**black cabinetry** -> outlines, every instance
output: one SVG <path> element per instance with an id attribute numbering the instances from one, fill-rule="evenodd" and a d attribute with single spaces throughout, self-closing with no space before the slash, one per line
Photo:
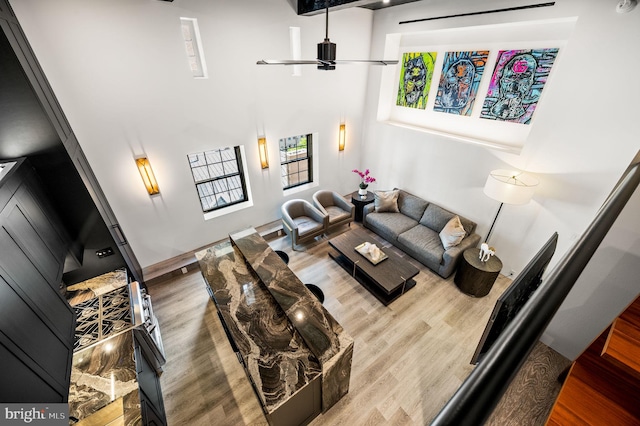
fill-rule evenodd
<path id="1" fill-rule="evenodd" d="M 137 379 L 138 380 L 141 409 L 142 421 L 144 425 L 166 425 L 166 419 L 162 393 L 159 376 L 151 363 L 136 336 L 135 341 L 135 355 Z"/>
<path id="2" fill-rule="evenodd" d="M 65 258 L 68 252 L 69 240 L 59 219 L 53 212 L 45 195 L 41 192 L 38 179 L 27 160 L 20 158 L 0 181 L 0 278 L 0 378 L 0 402 L 66 402 L 68 397 L 75 322 L 75 314 L 59 291 Z"/>

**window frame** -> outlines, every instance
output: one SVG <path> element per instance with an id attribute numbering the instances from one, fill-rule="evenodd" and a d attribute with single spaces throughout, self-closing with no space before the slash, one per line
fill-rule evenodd
<path id="1" fill-rule="evenodd" d="M 314 150 L 314 138 L 313 133 L 305 133 L 307 134 L 302 134 L 279 139 L 278 146 L 278 156 L 280 163 L 280 178 L 282 190 L 287 191 L 306 185 L 310 185 L 314 183 L 314 159 L 315 155 Z M 306 155 L 302 158 L 297 158 L 293 160 L 282 162 L 282 156 L 281 141 L 291 138 L 300 138 L 304 136 L 306 139 Z M 284 178 L 290 176 L 290 172 L 283 176 L 283 170 L 288 164 L 299 163 L 306 160 L 307 164 L 307 169 L 308 177 L 307 181 L 302 182 L 298 182 L 292 185 L 284 186 Z"/>
<path id="2" fill-rule="evenodd" d="M 189 168 L 194 184 L 199 203 L 202 211 L 207 219 L 213 214 L 213 217 L 220 215 L 218 213 L 228 208 L 239 205 L 243 203 L 251 202 L 249 193 L 250 189 L 248 179 L 245 172 L 245 166 L 244 151 L 241 146 L 232 146 L 230 147 L 218 148 L 187 154 L 187 160 L 189 164 Z M 203 154 L 205 158 L 205 164 L 207 168 L 212 165 L 218 163 L 209 163 L 207 159 L 207 153 L 215 151 L 222 151 L 228 149 L 233 149 L 235 156 L 235 163 L 237 167 L 237 171 L 230 173 L 226 173 L 220 176 L 211 177 L 198 181 L 194 173 L 194 168 L 191 161 L 190 156 Z M 229 203 L 206 210 L 200 193 L 199 186 L 208 183 L 212 183 L 228 179 L 238 175 L 240 182 L 240 187 L 243 197 L 235 201 L 230 201 Z M 221 163 L 225 163 L 224 162 L 221 155 Z"/>

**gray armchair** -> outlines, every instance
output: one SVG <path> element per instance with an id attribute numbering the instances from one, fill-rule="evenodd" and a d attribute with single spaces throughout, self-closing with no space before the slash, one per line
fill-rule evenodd
<path id="1" fill-rule="evenodd" d="M 284 231 L 291 237 L 291 248 L 295 250 L 295 245 L 313 239 L 317 236 L 322 234 L 326 231 L 329 217 L 317 209 L 308 201 L 300 199 L 294 199 L 284 203 L 281 208 L 283 227 Z"/>
<path id="2" fill-rule="evenodd" d="M 326 190 L 321 190 L 313 194 L 313 203 L 315 207 L 323 213 L 328 216 L 328 229 L 344 224 L 349 224 L 355 219 L 355 206 L 339 194 L 337 192 Z"/>

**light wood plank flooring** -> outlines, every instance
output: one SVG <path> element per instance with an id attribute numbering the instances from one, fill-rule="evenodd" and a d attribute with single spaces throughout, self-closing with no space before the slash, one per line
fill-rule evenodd
<path id="1" fill-rule="evenodd" d="M 383 305 L 328 256 L 327 237 L 292 251 L 287 236 L 269 241 L 272 248 L 286 251 L 290 257 L 289 267 L 306 283 L 314 283 L 323 289 L 326 298 L 323 305 L 355 339 L 353 363 L 349 393 L 330 410 L 315 419 L 311 425 L 363 425 L 394 424 L 427 425 L 457 389 L 473 368 L 469 363 L 496 300 L 511 281 L 501 275 L 487 297 L 473 298 L 460 292 L 451 278 L 444 280 L 417 262 L 409 260 L 422 270 L 416 278 L 417 286 L 388 306 Z M 229 345 L 199 271 L 195 270 L 184 275 L 154 282 L 149 289 L 160 325 L 168 361 L 161 379 L 169 425 L 263 425 L 267 423 L 247 378 Z M 377 244 L 389 250 L 396 250 L 378 238 Z"/>

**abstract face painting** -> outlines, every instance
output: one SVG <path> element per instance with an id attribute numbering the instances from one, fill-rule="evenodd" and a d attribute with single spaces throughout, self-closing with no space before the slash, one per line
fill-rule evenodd
<path id="1" fill-rule="evenodd" d="M 559 50 L 557 47 L 549 49 L 500 51 L 497 60 L 495 69 L 490 83 L 481 114 L 481 118 L 512 122 L 524 124 L 530 124 L 532 117 L 553 64 Z"/>
<path id="2" fill-rule="evenodd" d="M 487 51 L 447 52 L 444 57 L 441 77 L 437 94 L 434 106 L 434 111 L 444 112 L 466 116 L 470 116 L 484 70 L 489 52 Z"/>
<path id="3" fill-rule="evenodd" d="M 404 53 L 402 63 L 397 99 L 397 105 L 402 106 L 421 109 L 425 109 L 434 69 L 436 57 L 436 52 L 428 52 L 426 53 Z"/>

